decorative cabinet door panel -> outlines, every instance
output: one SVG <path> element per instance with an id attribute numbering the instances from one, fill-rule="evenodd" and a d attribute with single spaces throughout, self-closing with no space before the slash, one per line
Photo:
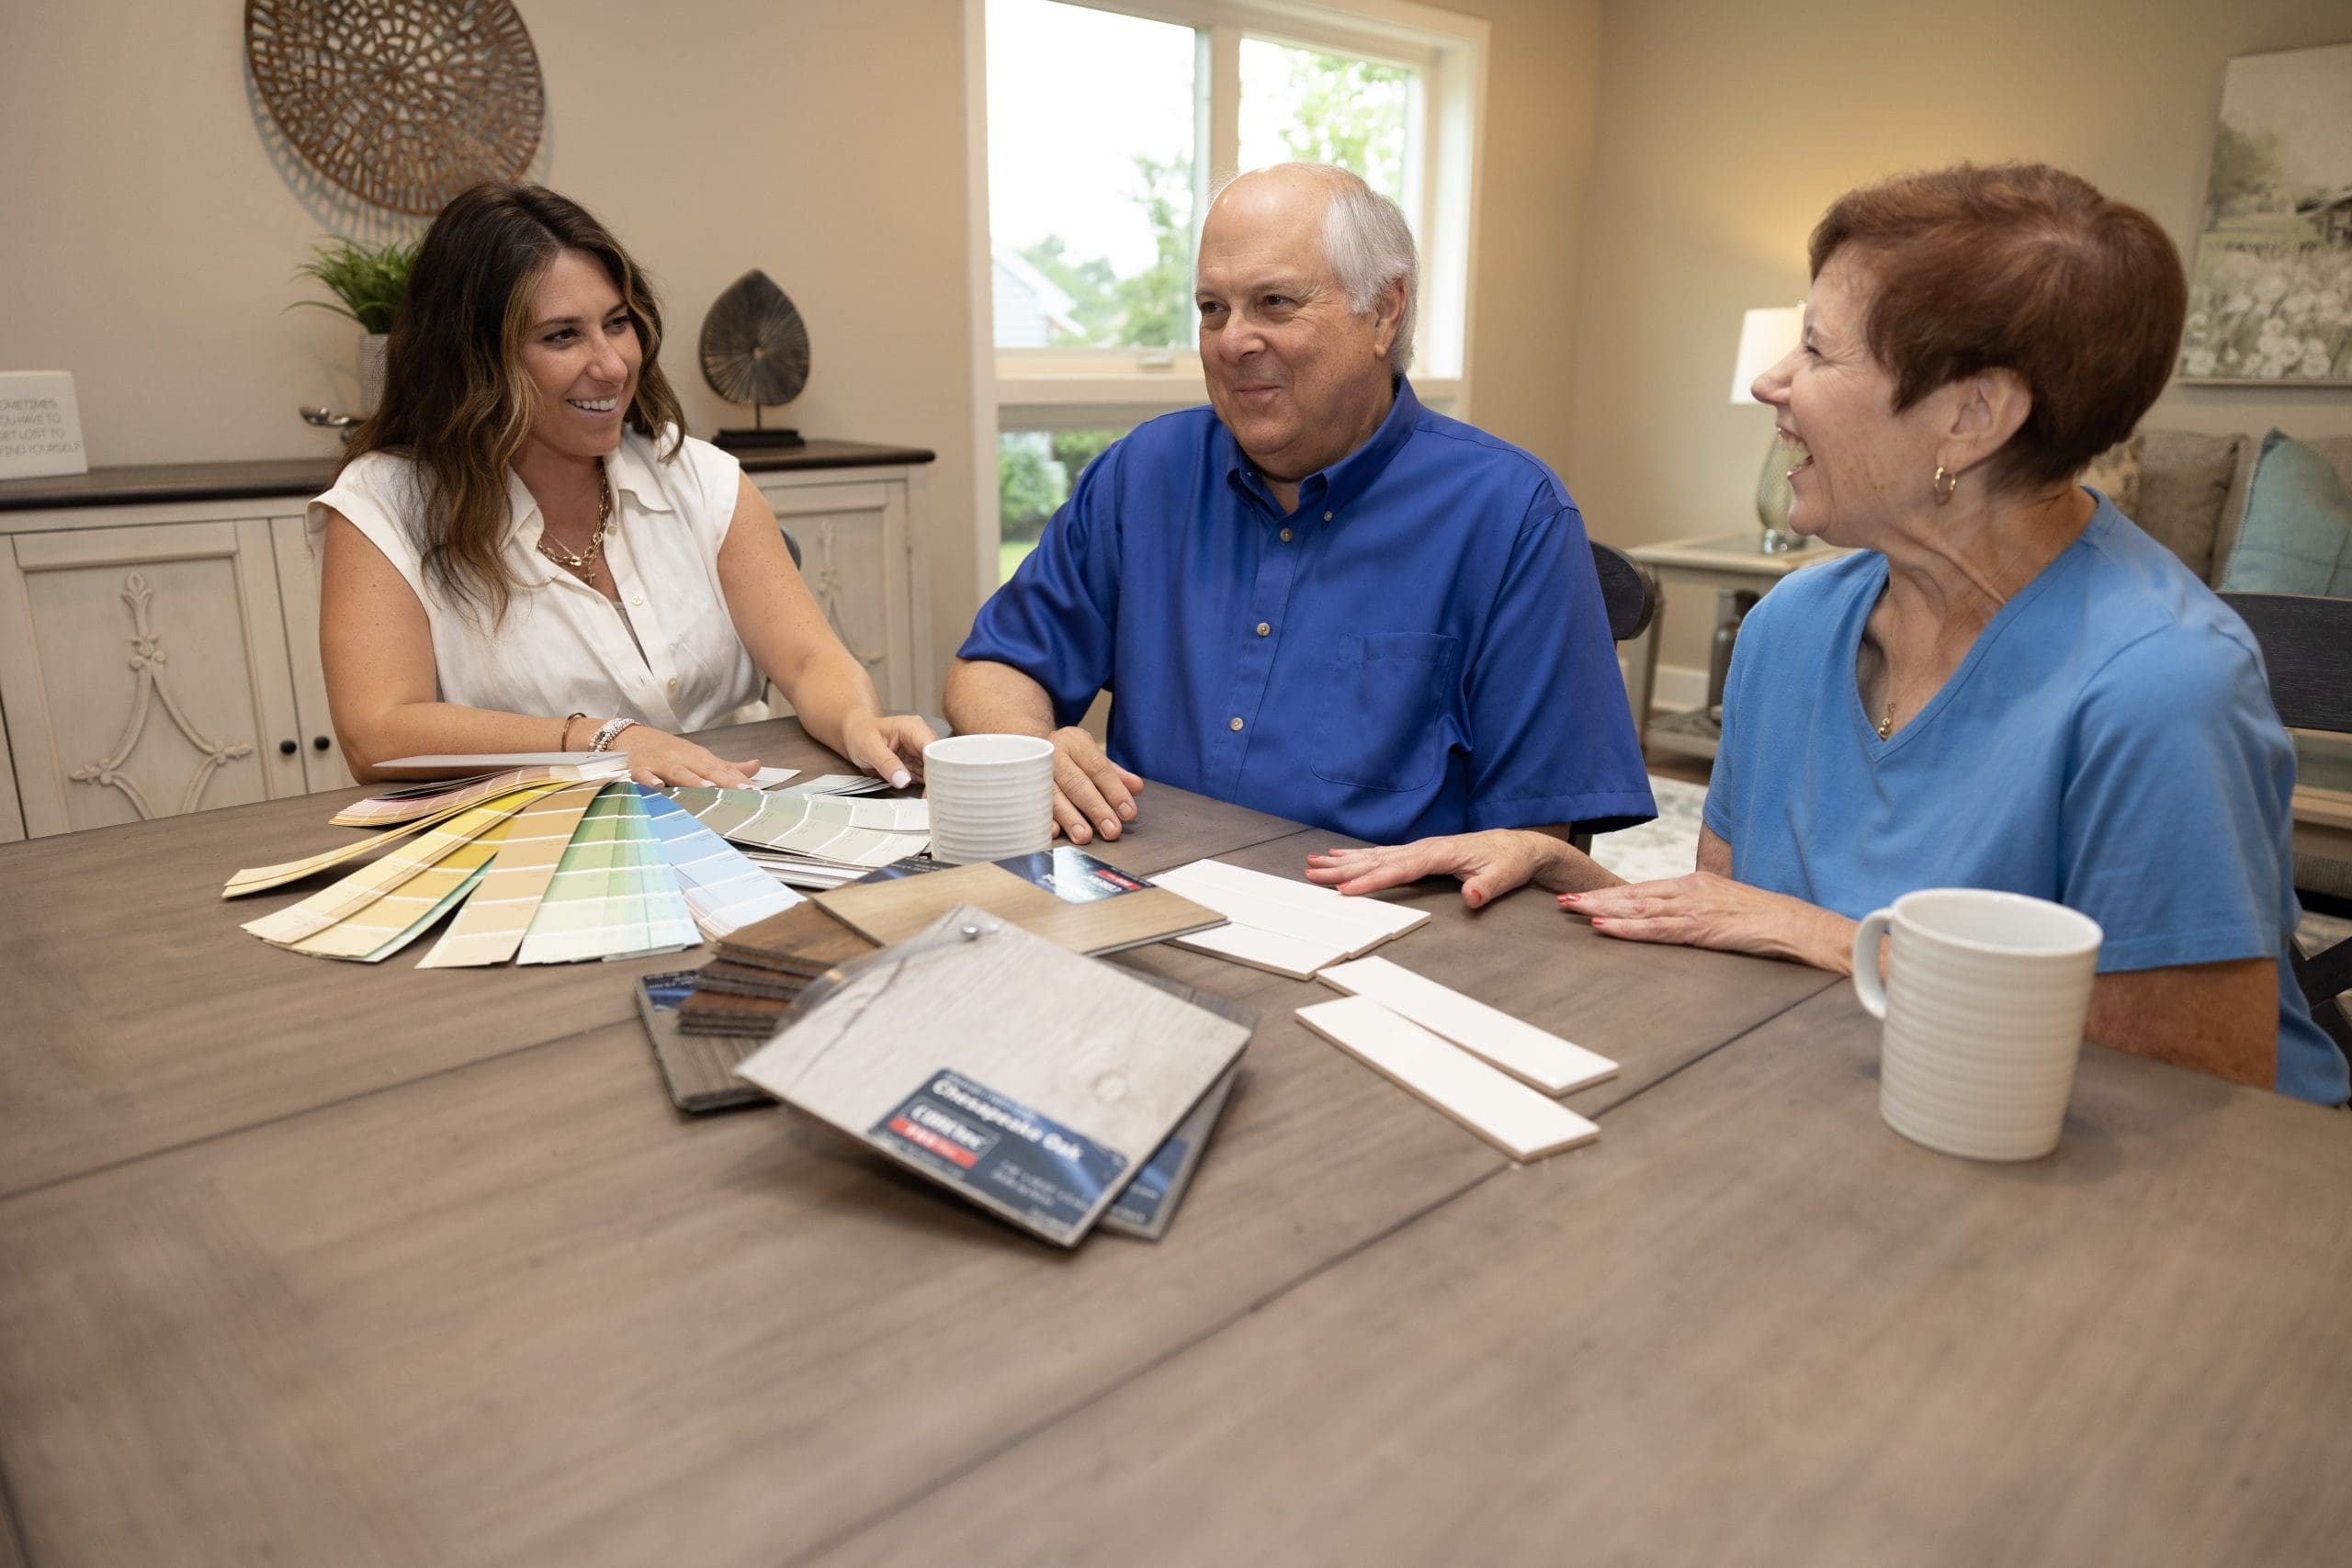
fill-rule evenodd
<path id="1" fill-rule="evenodd" d="M 282 607 L 302 761 L 308 791 L 315 792 L 346 787 L 356 784 L 346 766 L 331 722 L 320 648 L 319 568 L 303 516 L 271 518 L 269 525 Z"/>
<path id="2" fill-rule="evenodd" d="M 6 705 L 26 829 L 35 836 L 303 793 L 307 784 L 297 730 L 284 623 L 266 521 L 196 523 L 17 536 L 0 598 L 0 705 Z"/>
<path id="3" fill-rule="evenodd" d="M 760 484 L 761 491 L 801 548 L 801 576 L 849 649 L 869 670 L 886 708 L 903 711 L 913 707 L 920 680 L 914 666 L 909 507 L 903 484 L 866 482 L 798 485 Z M 789 710 L 772 694 L 779 712 Z"/>
<path id="4" fill-rule="evenodd" d="M 5 713 L 0 713 L 0 842 L 18 841 L 26 837 L 23 818 L 17 796 L 13 763 L 7 740 Z"/>

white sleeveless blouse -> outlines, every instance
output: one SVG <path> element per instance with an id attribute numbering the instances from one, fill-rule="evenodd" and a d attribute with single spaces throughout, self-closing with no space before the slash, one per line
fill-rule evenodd
<path id="1" fill-rule="evenodd" d="M 420 513 L 414 465 L 396 454 L 370 453 L 354 461 L 307 509 L 314 555 L 330 509 L 345 516 L 391 561 L 424 607 L 432 632 L 440 701 L 532 715 L 623 716 L 673 734 L 766 717 L 763 678 L 736 633 L 719 584 L 718 558 L 739 496 L 741 467 L 733 456 L 690 437 L 671 461 L 657 457 L 657 444 L 628 429 L 608 466 L 616 509 L 604 551 L 621 599 L 617 605 L 538 553 L 543 520 L 527 486 L 509 471 L 511 521 L 503 558 L 516 587 L 503 622 L 492 626 L 486 610 L 447 599 L 424 573 L 415 527 Z"/>

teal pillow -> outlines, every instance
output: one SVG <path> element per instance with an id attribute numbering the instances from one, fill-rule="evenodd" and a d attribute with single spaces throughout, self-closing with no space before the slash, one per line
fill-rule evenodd
<path id="1" fill-rule="evenodd" d="M 2255 470 L 2242 529 L 2221 585 L 2222 591 L 2352 597 L 2352 499 L 2332 464 L 2312 448 L 2273 429 L 2265 437 Z"/>

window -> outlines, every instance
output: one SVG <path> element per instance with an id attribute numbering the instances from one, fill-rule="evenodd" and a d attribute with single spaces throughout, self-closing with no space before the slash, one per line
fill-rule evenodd
<path id="1" fill-rule="evenodd" d="M 986 70 L 974 116 L 977 249 L 989 262 L 978 308 L 987 331 L 978 401 L 997 457 L 996 507 L 983 503 L 985 592 L 1034 545 L 1042 498 L 1066 496 L 1079 441 L 1113 438 L 1144 418 L 1204 401 L 1190 276 L 1198 227 L 1216 178 L 1292 158 L 1348 166 L 1401 206 L 1421 249 L 1421 293 L 1414 385 L 1425 402 L 1465 415 L 1470 227 L 1485 23 L 1403 0 L 967 0 L 984 23 Z"/>
<path id="2" fill-rule="evenodd" d="M 998 505 L 1001 530 L 995 565 L 997 584 L 1007 580 L 1035 546 L 1046 525 L 1063 503 L 1089 462 L 1125 432 L 1121 427 L 1077 431 L 1005 431 L 999 435 L 997 445 Z"/>

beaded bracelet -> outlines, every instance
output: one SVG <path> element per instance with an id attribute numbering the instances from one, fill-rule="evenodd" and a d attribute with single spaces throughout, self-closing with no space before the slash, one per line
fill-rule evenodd
<path id="1" fill-rule="evenodd" d="M 607 720 L 597 731 L 589 749 L 590 754 L 600 754 L 606 751 L 614 739 L 627 728 L 632 727 L 637 721 L 625 717 L 616 717 Z"/>

